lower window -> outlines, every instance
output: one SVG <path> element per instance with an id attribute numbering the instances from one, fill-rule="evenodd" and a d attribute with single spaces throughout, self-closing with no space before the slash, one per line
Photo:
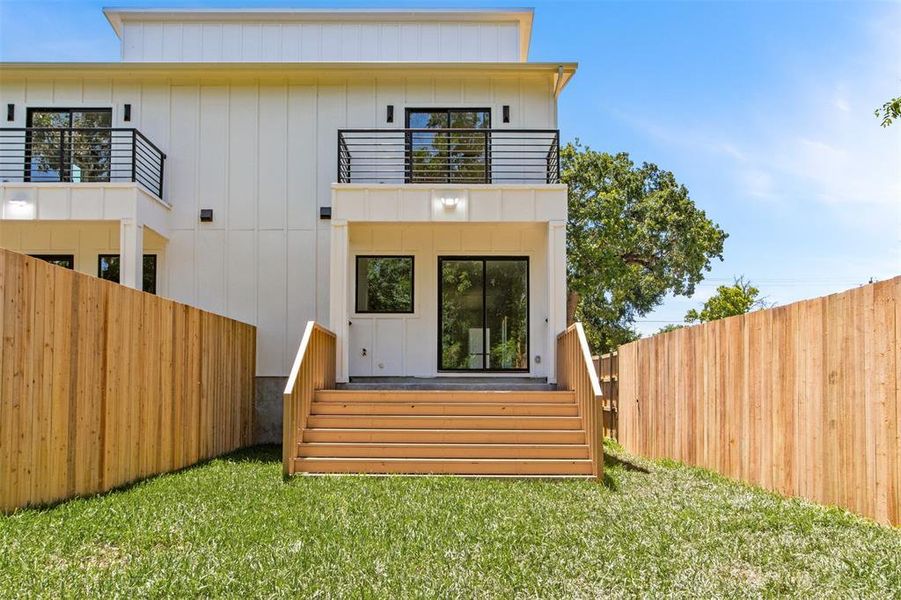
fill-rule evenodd
<path id="1" fill-rule="evenodd" d="M 67 269 L 74 270 L 74 255 L 68 254 L 30 254 L 31 258 L 36 258 Z"/>
<path id="2" fill-rule="evenodd" d="M 414 313 L 413 295 L 414 261 L 413 256 L 356 256 L 356 296 L 355 309 L 357 313 Z"/>
<path id="3" fill-rule="evenodd" d="M 120 256 L 117 254 L 103 254 L 98 256 L 98 277 L 110 281 L 118 283 L 120 280 Z M 142 290 L 147 293 L 156 294 L 156 284 L 157 256 L 153 254 L 145 254 L 143 257 L 143 271 Z"/>

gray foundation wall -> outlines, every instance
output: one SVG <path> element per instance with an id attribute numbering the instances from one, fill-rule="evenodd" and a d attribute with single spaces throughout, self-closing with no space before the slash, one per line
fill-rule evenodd
<path id="1" fill-rule="evenodd" d="M 288 377 L 255 377 L 255 431 L 254 440 L 256 444 L 282 444 L 282 401 L 284 388 Z"/>

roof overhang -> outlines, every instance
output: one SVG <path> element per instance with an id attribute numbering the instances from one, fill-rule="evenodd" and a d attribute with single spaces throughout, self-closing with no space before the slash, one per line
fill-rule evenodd
<path id="1" fill-rule="evenodd" d="M 295 63 L 196 63 L 174 62 L 155 63 L 145 62 L 90 62 L 86 63 L 70 62 L 0 62 L 0 74 L 66 78 L 76 78 L 86 76 L 106 76 L 120 78 L 147 76 L 173 77 L 180 76 L 210 79 L 219 77 L 254 78 L 266 77 L 321 76 L 342 74 L 413 73 L 454 76 L 481 74 L 509 75 L 542 74 L 551 77 L 557 93 L 566 85 L 576 71 L 578 64 L 573 62 L 501 62 L 497 63 L 475 62 L 461 63 L 439 62 L 317 62 Z"/>
<path id="2" fill-rule="evenodd" d="M 527 61 L 534 13 L 532 8 L 485 9 L 413 9 L 409 10 L 391 9 L 178 9 L 153 9 L 103 8 L 103 13 L 121 40 L 124 23 L 129 21 L 142 22 L 246 22 L 251 23 L 272 22 L 277 23 L 322 22 L 440 22 L 517 23 L 519 27 L 520 61 Z"/>

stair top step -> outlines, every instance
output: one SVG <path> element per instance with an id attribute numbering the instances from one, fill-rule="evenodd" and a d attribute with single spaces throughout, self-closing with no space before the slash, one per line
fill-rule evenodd
<path id="1" fill-rule="evenodd" d="M 519 448 L 523 447 L 545 449 L 565 448 L 570 449 L 588 446 L 584 443 L 560 444 L 526 443 L 453 443 L 446 442 L 442 443 L 428 442 L 301 442 L 297 445 L 328 447 L 334 446 L 341 447 L 375 446 L 405 448 L 406 447 L 418 447 L 427 448 L 452 446 L 456 448 Z"/>
<path id="2" fill-rule="evenodd" d="M 570 429 L 521 429 L 517 428 L 509 429 L 482 429 L 460 428 L 443 429 L 433 428 L 368 428 L 350 427 L 346 428 L 340 427 L 310 427 L 305 431 L 318 432 L 371 432 L 376 431 L 380 432 L 407 433 L 425 432 L 430 433 L 440 433 L 444 432 L 488 434 L 493 433 L 508 433 L 533 434 L 539 433 L 546 434 L 550 433 L 571 434 L 579 432 L 584 430 Z M 299 428 L 298 433 L 302 432 Z"/>
<path id="3" fill-rule="evenodd" d="M 546 391 L 524 390 L 422 390 L 394 389 L 376 390 L 332 389 L 314 391 L 316 397 L 324 399 L 351 399 L 355 401 L 372 400 L 402 400 L 406 401 L 412 398 L 421 399 L 447 401 L 500 401 L 514 398 L 520 401 L 560 401 L 574 399 L 575 393 L 569 390 L 554 390 Z"/>
<path id="4" fill-rule="evenodd" d="M 458 464 L 479 463 L 500 463 L 504 464 L 525 463 L 537 463 L 546 464 L 563 463 L 567 464 L 578 463 L 591 463 L 591 459 L 585 458 L 409 458 L 405 457 L 401 458 L 343 457 L 300 457 L 293 459 L 298 461 L 321 462 L 332 461 L 336 462 L 369 463 L 375 462 L 384 463 L 411 463 L 418 462 Z"/>

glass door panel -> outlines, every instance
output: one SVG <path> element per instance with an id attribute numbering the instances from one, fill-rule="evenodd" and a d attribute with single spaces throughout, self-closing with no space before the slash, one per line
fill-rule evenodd
<path id="1" fill-rule="evenodd" d="M 528 336 L 528 258 L 478 258 L 439 258 L 440 283 L 439 330 L 439 371 L 527 371 L 529 351 Z"/>
<path id="2" fill-rule="evenodd" d="M 492 333 L 488 341 L 489 350 L 486 368 L 490 370 L 528 370 L 528 261 L 521 259 L 510 260 L 487 260 L 485 284 L 486 292 L 486 301 L 485 305 L 487 330 Z"/>
<path id="3" fill-rule="evenodd" d="M 440 329 L 440 343 L 439 370 L 461 370 L 482 369 L 484 364 L 484 346 L 483 342 L 484 320 L 483 301 L 484 295 L 483 274 L 483 262 L 479 260 L 466 260 L 440 259 L 441 282 Z"/>

